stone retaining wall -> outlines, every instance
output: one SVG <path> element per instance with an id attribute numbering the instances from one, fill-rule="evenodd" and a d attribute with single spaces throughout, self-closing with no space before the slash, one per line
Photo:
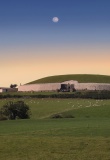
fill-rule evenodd
<path id="1" fill-rule="evenodd" d="M 61 84 L 73 84 L 76 91 L 77 90 L 110 90 L 110 84 L 104 83 L 78 83 L 77 81 L 69 80 L 71 81 L 67 81 L 60 83 L 52 83 L 36 84 L 31 84 L 19 86 L 18 91 L 37 91 L 35 92 L 42 91 L 56 91 L 61 88 Z"/>
<path id="2" fill-rule="evenodd" d="M 19 86 L 18 91 L 38 91 L 36 92 L 43 91 L 56 91 L 56 90 L 61 88 L 61 84 L 59 83 L 47 83 L 43 84 L 32 84 Z"/>
<path id="3" fill-rule="evenodd" d="M 110 84 L 100 83 L 78 83 L 74 85 L 74 88 L 77 90 L 110 90 Z"/>

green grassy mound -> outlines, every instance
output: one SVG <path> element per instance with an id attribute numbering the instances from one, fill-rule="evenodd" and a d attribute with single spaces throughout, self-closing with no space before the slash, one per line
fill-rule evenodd
<path id="1" fill-rule="evenodd" d="M 40 79 L 27 83 L 28 84 L 44 83 L 55 83 L 62 82 L 70 80 L 75 80 L 81 83 L 110 83 L 110 76 L 104 75 L 98 75 L 82 74 L 74 74 L 72 75 L 60 75 L 47 77 Z"/>

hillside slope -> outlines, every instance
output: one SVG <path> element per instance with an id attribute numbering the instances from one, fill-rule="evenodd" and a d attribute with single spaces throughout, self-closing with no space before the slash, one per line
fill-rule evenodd
<path id="1" fill-rule="evenodd" d="M 47 77 L 43 78 L 27 83 L 27 84 L 31 84 L 44 83 L 57 83 L 66 81 L 71 80 L 75 80 L 81 83 L 110 83 L 110 76 L 104 75 L 99 75 L 83 74 L 75 74 L 71 75 L 60 75 Z"/>

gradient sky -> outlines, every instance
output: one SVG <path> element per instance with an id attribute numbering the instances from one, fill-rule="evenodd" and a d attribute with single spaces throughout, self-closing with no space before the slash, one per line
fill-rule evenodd
<path id="1" fill-rule="evenodd" d="M 10 86 L 10 84 L 23 84 L 43 77 L 55 75 L 70 74 L 97 74 L 110 75 L 110 0 L 1 0 L 0 3 L 0 75 L 0 86 Z M 59 17 L 59 22 L 57 23 L 52 22 L 53 17 Z"/>

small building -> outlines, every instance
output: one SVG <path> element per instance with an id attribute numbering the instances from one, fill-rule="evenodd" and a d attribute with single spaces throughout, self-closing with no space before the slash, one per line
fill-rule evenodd
<path id="1" fill-rule="evenodd" d="M 12 88 L 4 87 L 0 87 L 0 93 L 9 92 L 17 92 L 19 90 L 16 88 Z"/>

